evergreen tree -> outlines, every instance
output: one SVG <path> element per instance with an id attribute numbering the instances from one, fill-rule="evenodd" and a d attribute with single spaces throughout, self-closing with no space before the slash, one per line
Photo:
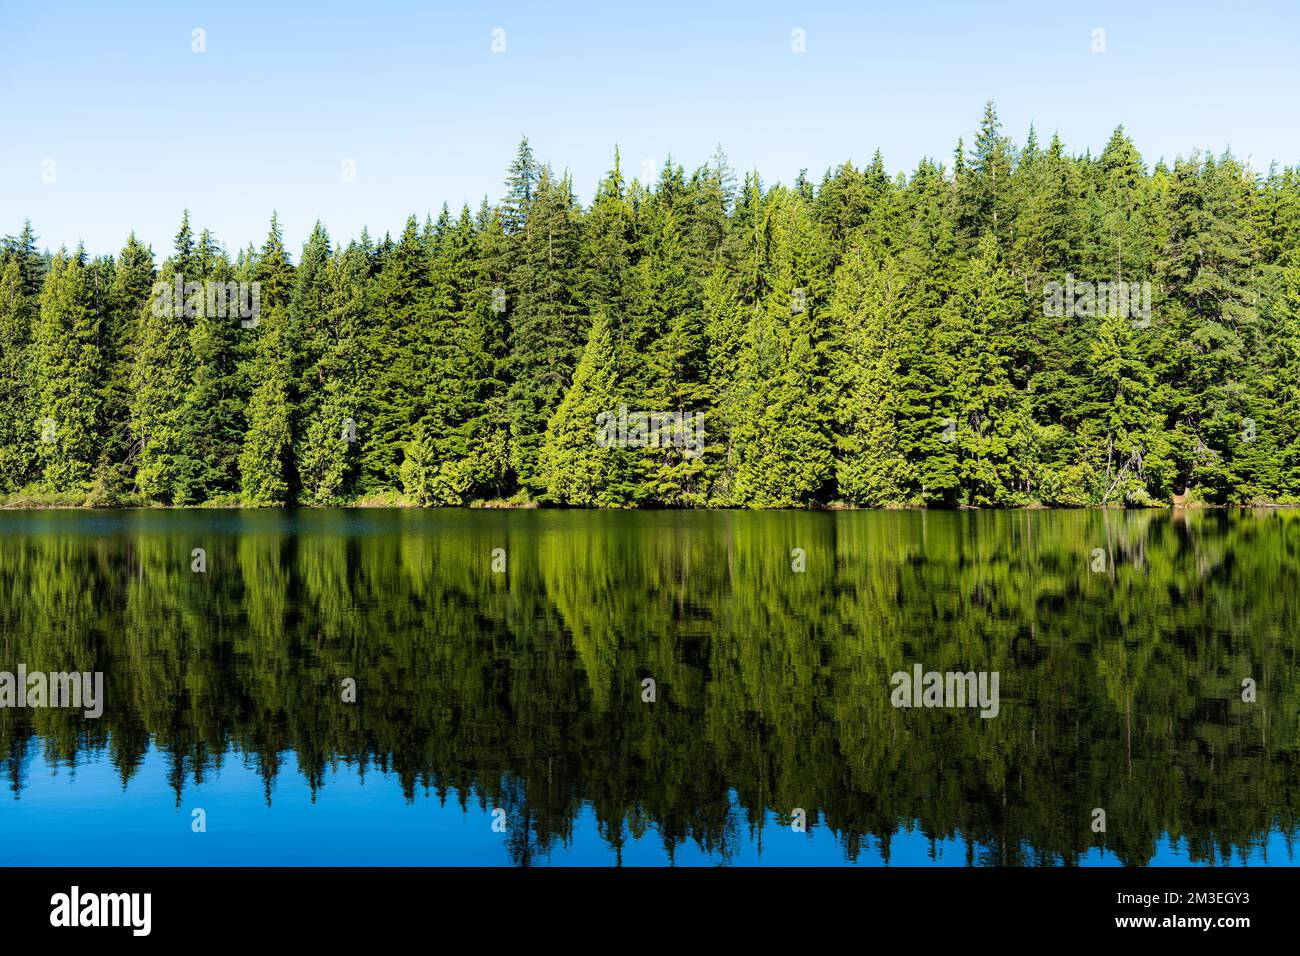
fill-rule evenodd
<path id="1" fill-rule="evenodd" d="M 608 428 L 605 437 L 614 437 L 616 425 L 610 423 L 608 416 L 617 414 L 616 356 L 609 322 L 603 312 L 593 318 L 587 343 L 574 374 L 573 382 L 547 426 L 539 462 L 539 470 L 549 499 L 559 503 L 583 506 L 608 506 L 620 504 L 623 500 L 612 481 L 619 472 L 618 459 L 624 451 L 613 443 L 598 441 L 598 428 Z"/>
<path id="2" fill-rule="evenodd" d="M 982 236 L 975 256 L 965 264 L 951 296 L 942 307 L 934 346 L 941 355 L 933 382 L 939 410 L 944 413 L 944 450 L 938 454 L 939 468 L 932 472 L 938 480 L 927 480 L 928 492 L 949 504 L 991 505 L 1012 503 L 1029 490 L 1030 472 L 1023 451 L 1030 438 L 1022 388 L 1016 382 L 1018 335 L 1024 305 L 1016 282 L 999 259 L 998 242 L 991 231 Z"/>
<path id="3" fill-rule="evenodd" d="M 367 492 L 398 488 L 403 449 L 414 436 L 414 426 L 420 417 L 419 404 L 428 367 L 428 357 L 419 350 L 430 325 L 430 267 L 427 249 L 420 239 L 416 217 L 409 217 L 400 240 L 382 255 L 382 263 L 373 285 L 362 361 L 364 390 L 357 426 L 362 435 L 363 485 Z"/>
<path id="4" fill-rule="evenodd" d="M 906 503 L 912 468 L 905 455 L 897 423 L 901 398 L 898 392 L 900 361 L 895 340 L 902 326 L 902 274 L 897 262 L 891 258 L 876 263 L 859 249 L 851 253 L 837 273 L 836 290 L 831 307 L 832 321 L 839 331 L 834 372 L 841 404 L 837 416 L 840 451 L 836 469 L 839 494 L 852 503 L 879 506 Z"/>
<path id="5" fill-rule="evenodd" d="M 508 284 L 508 259 L 504 250 L 508 242 L 500 217 L 484 207 L 473 221 L 475 254 L 471 269 L 474 285 L 471 297 L 465 305 L 464 324 L 460 331 L 468 358 L 473 401 L 464 430 L 468 451 L 466 469 L 469 476 L 470 496 L 505 498 L 511 491 L 510 411 L 507 391 L 510 372 L 510 334 L 506 288 Z"/>
<path id="6" fill-rule="evenodd" d="M 181 432 L 185 453 L 178 463 L 173 499 L 178 504 L 196 503 L 235 495 L 239 487 L 239 460 L 245 427 L 246 396 L 240 364 L 240 336 L 246 334 L 244 313 L 250 309 L 241 299 L 233 265 L 225 256 L 209 250 L 200 264 L 205 285 L 204 305 L 192 320 L 188 343 L 192 364 L 191 378 L 183 400 Z M 202 247 L 210 246 L 206 230 Z M 210 291 L 221 292 L 221 297 L 205 294 Z"/>
<path id="7" fill-rule="evenodd" d="M 283 345 L 285 328 L 288 323 L 285 306 L 276 305 L 264 310 L 252 377 L 254 385 L 248 412 L 248 424 L 239 461 L 241 501 L 246 506 L 264 507 L 283 505 L 289 501 L 292 448 L 289 395 L 291 370 Z"/>
<path id="8" fill-rule="evenodd" d="M 0 423 L 0 492 L 11 493 L 24 487 L 33 476 L 36 459 L 37 430 L 32 372 L 34 367 L 33 318 L 24 287 L 22 268 L 18 256 L 4 256 L 0 270 L 0 405 L 6 410 Z"/>
<path id="9" fill-rule="evenodd" d="M 509 168 L 506 182 L 507 193 L 501 208 L 501 215 L 504 231 L 511 235 L 521 232 L 526 224 L 531 204 L 539 184 L 540 172 L 527 138 L 523 137 L 517 149 L 516 157 Z"/>
<path id="10" fill-rule="evenodd" d="M 358 419 L 361 405 L 364 338 L 361 324 L 365 315 L 369 265 L 364 245 L 353 243 L 344 251 L 333 256 L 326 270 L 327 289 L 324 299 L 325 315 L 319 322 L 314 340 L 316 363 L 308 377 L 310 391 L 315 397 L 311 410 L 303 415 L 303 436 L 297 452 L 303 502 L 313 504 L 339 504 L 355 493 L 356 474 L 360 465 Z"/>
<path id="11" fill-rule="evenodd" d="M 139 340 L 141 313 L 150 300 L 155 278 L 154 254 L 131 233 L 118 257 L 108 295 L 103 352 L 105 373 L 103 407 L 105 452 L 114 473 L 114 485 L 124 490 L 130 482 L 130 462 L 135 452 L 131 421 L 133 395 L 131 387 L 132 375 Z"/>
<path id="12" fill-rule="evenodd" d="M 1003 134 L 994 103 L 990 101 L 985 104 L 984 114 L 973 148 L 956 178 L 958 205 L 958 226 L 962 234 L 972 246 L 985 231 L 992 231 L 996 236 L 1005 237 L 1010 219 L 1012 152 L 1010 142 Z"/>
<path id="13" fill-rule="evenodd" d="M 36 245 L 38 237 L 34 231 L 30 220 L 25 220 L 23 228 L 17 237 L 7 236 L 3 242 L 3 256 L 6 260 L 13 259 L 18 263 L 21 285 L 23 293 L 31 303 L 33 312 L 49 267 L 48 254 L 42 255 Z"/>
<path id="14" fill-rule="evenodd" d="M 511 366 L 514 378 L 509 391 L 512 466 L 521 488 L 539 493 L 545 485 L 537 470 L 537 457 L 545 426 L 562 399 L 583 346 L 585 331 L 579 300 L 579 220 L 569 181 L 556 181 L 548 170 L 542 169 L 528 207 L 527 219 L 518 235 L 518 258 L 510 279 L 516 295 L 510 307 L 511 333 Z"/>
<path id="15" fill-rule="evenodd" d="M 181 398 L 188 392 L 193 368 L 190 340 L 191 316 L 199 310 L 203 294 L 189 285 L 195 280 L 186 276 L 184 267 L 193 268 L 193 241 L 186 213 L 176 241 L 173 255 L 166 263 L 139 314 L 138 335 L 131 375 L 131 431 L 134 438 L 135 486 L 141 497 L 148 501 L 173 503 L 183 458 L 189 453 L 184 443 L 185 408 Z"/>
<path id="16" fill-rule="evenodd" d="M 93 287 L 80 250 L 72 256 L 62 250 L 54 259 L 40 298 L 40 314 L 34 338 L 36 412 L 42 435 L 36 446 L 44 484 L 50 489 L 77 490 L 89 482 L 101 454 L 101 408 L 97 391 L 103 361 L 100 349 L 101 319 L 95 308 Z"/>

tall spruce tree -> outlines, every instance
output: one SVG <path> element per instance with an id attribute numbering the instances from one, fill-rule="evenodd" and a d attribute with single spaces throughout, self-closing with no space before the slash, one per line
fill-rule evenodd
<path id="1" fill-rule="evenodd" d="M 118 256 L 109 292 L 104 337 L 105 377 L 103 407 L 105 452 L 110 462 L 116 489 L 124 493 L 130 483 L 130 463 L 135 450 L 131 422 L 131 411 L 134 398 L 131 387 L 133 367 L 139 342 L 141 313 L 149 301 L 156 275 L 153 253 L 131 233 Z"/>
<path id="2" fill-rule="evenodd" d="M 409 217 L 400 240 L 382 255 L 380 270 L 373 283 L 363 360 L 364 392 L 358 426 L 363 434 L 363 485 L 367 491 L 377 492 L 397 489 L 401 483 L 399 473 L 405 447 L 414 438 L 414 426 L 420 417 L 419 404 L 428 370 L 428 355 L 420 349 L 430 324 L 431 273 L 427 248 L 420 238 L 416 217 Z"/>
<path id="3" fill-rule="evenodd" d="M 202 305 L 202 290 L 194 288 L 194 240 L 186 212 L 175 240 L 173 255 L 164 264 L 146 302 L 140 308 L 137 340 L 131 374 L 131 430 L 134 440 L 135 486 L 143 500 L 167 503 L 174 502 L 183 459 L 188 453 L 184 440 L 185 407 L 181 399 L 188 391 L 193 370 L 190 336 L 193 316 Z"/>
<path id="4" fill-rule="evenodd" d="M 178 505 L 233 497 L 239 487 L 239 459 L 246 425 L 245 414 L 247 405 L 240 365 L 240 336 L 247 334 L 245 313 L 251 310 L 251 299 L 242 298 L 233 263 L 211 245 L 210 236 L 204 231 L 201 246 L 206 252 L 200 265 L 205 286 L 204 304 L 193 318 L 188 343 L 192 363 L 191 378 L 184 396 L 181 430 L 185 454 L 179 463 L 173 499 Z"/>
<path id="5" fill-rule="evenodd" d="M 619 472 L 619 458 L 625 451 L 617 446 L 616 428 L 606 416 L 617 415 L 616 398 L 618 391 L 615 351 L 609 322 L 603 312 L 594 317 L 588 339 L 571 385 L 547 426 L 539 459 L 539 470 L 548 498 L 558 503 L 585 506 L 608 506 L 621 504 L 625 499 L 616 479 Z M 606 438 L 614 438 L 614 442 L 598 440 L 598 420 Z"/>
<path id="6" fill-rule="evenodd" d="M 365 338 L 363 326 L 370 271 L 367 252 L 362 244 L 354 242 L 331 258 L 327 271 L 326 314 L 319 324 L 314 347 L 317 362 L 307 377 L 316 400 L 312 412 L 304 417 L 303 436 L 297 451 L 303 503 L 322 505 L 343 503 L 355 494 L 360 461 L 361 434 L 356 423 L 361 416 Z"/>
<path id="7" fill-rule="evenodd" d="M 283 345 L 288 318 L 286 305 L 274 305 L 264 311 L 261 323 L 262 328 L 252 369 L 253 390 L 247 414 L 248 422 L 239 461 L 241 501 L 245 506 L 262 507 L 283 505 L 289 502 L 291 490 L 290 478 L 292 453 L 290 390 L 291 367 Z"/>
<path id="8" fill-rule="evenodd" d="M 510 306 L 512 383 L 509 392 L 512 464 L 520 486 L 533 493 L 541 492 L 545 484 L 537 469 L 537 458 L 546 423 L 557 408 L 569 383 L 586 335 L 579 296 L 579 221 L 577 208 L 568 179 L 556 180 L 549 170 L 542 169 L 528 205 L 527 218 L 517 235 L 518 253 L 511 277 L 514 299 Z"/>
<path id="9" fill-rule="evenodd" d="M 19 256 L 7 254 L 0 259 L 0 405 L 7 410 L 0 421 L 0 493 L 12 493 L 24 487 L 33 477 L 36 459 L 37 432 L 33 375 L 34 336 L 34 314 L 25 289 Z"/>
<path id="10" fill-rule="evenodd" d="M 838 495 L 855 504 L 881 506 L 907 503 L 912 465 L 906 458 L 897 420 L 902 398 L 898 391 L 901 363 L 896 339 L 903 326 L 903 276 L 898 263 L 890 256 L 882 261 L 859 248 L 852 251 L 838 270 L 831 308 L 832 320 L 838 332 L 834 354 L 834 376 L 840 403 L 837 418 L 839 441 L 837 468 Z"/>
<path id="11" fill-rule="evenodd" d="M 97 387 L 102 371 L 103 359 L 100 349 L 102 318 L 95 308 L 94 289 L 80 248 L 74 255 L 61 250 L 53 260 L 40 298 L 40 313 L 34 336 L 35 408 L 41 433 L 36 449 L 44 483 L 50 490 L 79 491 L 88 483 L 101 456 L 102 411 Z"/>

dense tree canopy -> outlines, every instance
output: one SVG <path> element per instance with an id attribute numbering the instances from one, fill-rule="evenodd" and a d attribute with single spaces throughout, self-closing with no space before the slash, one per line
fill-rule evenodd
<path id="1" fill-rule="evenodd" d="M 1121 126 L 1098 155 L 1070 155 L 1056 135 L 1044 147 L 1032 127 L 1022 147 L 1005 134 L 990 103 L 969 149 L 959 146 L 951 168 L 924 159 L 912 174 L 889 177 L 879 153 L 862 169 L 847 162 L 813 181 L 766 187 L 756 172 L 738 179 L 721 153 L 691 173 L 669 160 L 652 184 L 626 179 L 618 155 L 586 207 L 568 177 L 539 162 L 525 139 L 509 167 L 502 202 L 407 222 L 400 235 L 336 244 L 318 222 L 295 265 L 273 217 L 267 241 L 232 256 L 184 217 L 170 254 L 161 262 L 132 235 L 116 258 L 40 252 L 30 223 L 0 251 L 0 493 L 12 502 L 333 504 L 372 499 L 453 505 L 493 499 L 610 506 L 985 506 L 1167 503 L 1180 496 L 1212 502 L 1297 501 L 1300 486 L 1300 167 L 1255 171 L 1226 152 L 1146 164 Z M 595 416 L 623 406 L 635 414 L 703 414 L 705 442 L 697 455 L 668 440 L 598 446 Z M 213 291 L 257 288 L 257 318 L 227 307 Z M 180 291 L 159 302 L 155 282 Z"/>

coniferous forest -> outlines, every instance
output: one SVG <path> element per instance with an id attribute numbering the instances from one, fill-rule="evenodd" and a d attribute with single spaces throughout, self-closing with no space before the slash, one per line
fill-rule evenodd
<path id="1" fill-rule="evenodd" d="M 117 256 L 41 250 L 31 222 L 5 241 L 0 264 L 0 493 L 10 505 L 548 504 L 608 507 L 992 506 L 1300 502 L 1300 166 L 1256 170 L 1227 151 L 1148 163 L 1121 126 L 1097 156 L 1030 131 L 1020 144 L 1004 132 L 990 103 L 972 140 L 958 140 L 952 159 L 891 176 L 881 155 L 778 186 L 733 170 L 722 152 L 691 172 L 669 160 L 652 184 L 627 177 L 616 152 L 590 203 L 580 202 L 573 182 L 520 143 L 499 202 L 408 220 L 400 233 L 338 241 L 318 222 L 299 254 L 290 254 L 274 214 L 264 243 L 232 253 L 185 213 L 171 249 L 156 253 L 130 234 Z M 619 409 L 704 414 L 704 444 L 697 455 L 676 446 L 604 448 L 596 439 L 596 416 Z M 1047 290 L 1078 282 L 1145 286 L 1151 307 L 1139 317 L 1089 297 L 1070 309 L 1047 308 Z M 251 324 L 201 292 L 160 302 L 156 288 L 257 286 L 259 310 Z"/>

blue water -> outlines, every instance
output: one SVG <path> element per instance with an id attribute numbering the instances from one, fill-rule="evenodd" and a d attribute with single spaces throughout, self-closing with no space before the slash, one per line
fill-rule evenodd
<path id="1" fill-rule="evenodd" d="M 33 751 L 23 760 L 27 775 L 22 795 L 0 804 L 0 860 L 4 865 L 139 866 L 362 866 L 511 865 L 505 834 L 492 831 L 493 813 L 471 792 L 463 803 L 454 790 L 443 797 L 421 790 L 408 803 L 393 773 L 343 766 L 327 771 L 326 784 L 313 798 L 290 752 L 286 753 L 269 801 L 261 776 L 233 753 L 200 784 L 187 783 L 179 803 L 168 783 L 165 756 L 151 747 L 139 772 L 125 788 L 103 751 L 87 755 L 74 766 L 50 763 Z M 831 866 L 850 864 L 838 837 L 817 820 L 804 833 L 796 833 L 769 812 L 762 828 L 751 828 L 733 802 L 736 840 L 726 860 L 732 865 Z M 533 866 L 609 866 L 619 863 L 618 855 L 598 831 L 593 809 L 586 805 L 577 816 L 572 840 L 532 859 Z M 893 835 L 889 866 L 967 866 L 967 844 L 963 838 L 930 839 L 913 825 Z M 676 846 L 671 857 L 653 827 L 639 839 L 626 832 L 620 862 L 625 866 L 716 866 L 720 860 L 691 842 Z M 1294 865 L 1294 838 L 1275 831 L 1266 843 L 1250 848 L 1246 855 L 1216 860 L 1216 865 Z M 1164 838 L 1157 842 L 1151 865 L 1210 865 L 1189 860 L 1185 845 Z M 1079 861 L 1086 866 L 1120 866 L 1115 854 L 1095 847 Z M 886 866 L 877 840 L 871 838 L 854 865 Z M 205 810 L 206 832 L 193 832 L 194 809 Z"/>

